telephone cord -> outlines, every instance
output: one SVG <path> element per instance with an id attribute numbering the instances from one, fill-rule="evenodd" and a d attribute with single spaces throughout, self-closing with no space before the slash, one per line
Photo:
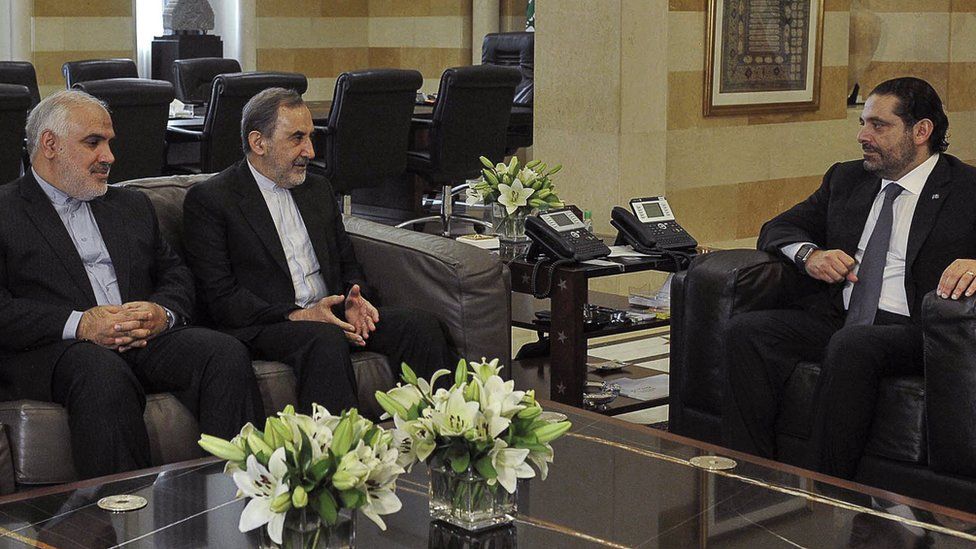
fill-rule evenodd
<path id="1" fill-rule="evenodd" d="M 533 267 L 531 283 L 531 291 L 534 297 L 540 299 L 548 298 L 551 293 L 555 271 L 556 267 L 566 264 L 574 263 L 576 261 L 571 258 L 565 258 L 554 261 L 550 265 L 550 269 L 548 277 L 548 284 L 546 289 L 542 292 L 538 292 L 538 285 L 539 271 L 545 262 L 544 260 L 537 261 Z"/>

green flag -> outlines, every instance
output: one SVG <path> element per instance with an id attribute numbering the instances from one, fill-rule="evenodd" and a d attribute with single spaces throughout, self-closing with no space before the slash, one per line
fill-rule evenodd
<path id="1" fill-rule="evenodd" d="M 535 0 L 528 0 L 527 8 L 526 13 L 526 23 L 525 30 L 530 32 L 534 32 L 535 28 Z"/>

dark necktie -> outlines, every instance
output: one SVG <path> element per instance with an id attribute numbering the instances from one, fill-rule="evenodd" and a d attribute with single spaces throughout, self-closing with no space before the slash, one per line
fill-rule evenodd
<path id="1" fill-rule="evenodd" d="M 884 199 L 878 218 L 863 254 L 857 274 L 858 280 L 853 287 L 845 325 L 872 325 L 878 309 L 887 254 L 889 246 L 893 219 L 893 202 L 903 189 L 898 183 L 889 183 L 884 190 Z"/>

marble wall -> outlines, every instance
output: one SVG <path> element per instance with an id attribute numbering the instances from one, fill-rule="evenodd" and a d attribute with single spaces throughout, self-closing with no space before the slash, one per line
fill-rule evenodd
<path id="1" fill-rule="evenodd" d="M 132 0 L 83 0 L 79 1 L 51 0 L 33 0 L 31 23 L 31 60 L 35 67 L 41 96 L 45 96 L 66 87 L 60 66 L 66 61 L 104 58 L 135 58 L 135 26 Z"/>

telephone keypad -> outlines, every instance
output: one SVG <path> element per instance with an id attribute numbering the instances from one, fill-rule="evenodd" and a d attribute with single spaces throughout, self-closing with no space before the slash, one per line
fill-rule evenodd
<path id="1" fill-rule="evenodd" d="M 604 242 L 588 231 L 582 230 L 572 230 L 564 234 L 569 238 L 576 252 L 575 256 L 581 260 L 592 259 L 609 255 L 610 251 Z"/>

